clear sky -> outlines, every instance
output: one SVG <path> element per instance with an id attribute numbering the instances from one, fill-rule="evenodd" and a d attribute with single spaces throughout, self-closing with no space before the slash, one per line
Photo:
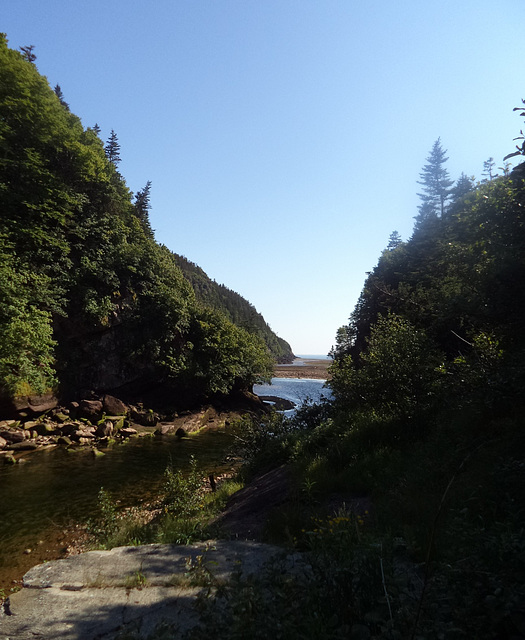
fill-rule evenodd
<path id="1" fill-rule="evenodd" d="M 332 347 L 338 327 L 346 323 L 360 293 L 367 272 L 374 267 L 393 229 L 408 239 L 418 207 L 419 174 L 433 143 L 439 136 L 449 158 L 447 166 L 453 180 L 463 172 L 481 179 L 484 161 L 493 156 L 498 166 L 512 149 L 523 122 L 512 110 L 525 96 L 525 0 L 315 0 L 1 0 L 0 30 L 6 32 L 11 48 L 34 44 L 38 68 L 54 87 L 58 82 L 70 107 L 86 127 L 99 123 L 104 141 L 114 128 L 121 144 L 121 172 L 134 193 L 152 180 L 151 221 L 158 241 L 202 267 L 210 277 L 243 295 L 259 310 L 276 333 L 290 342 L 295 353 L 324 354 Z"/>

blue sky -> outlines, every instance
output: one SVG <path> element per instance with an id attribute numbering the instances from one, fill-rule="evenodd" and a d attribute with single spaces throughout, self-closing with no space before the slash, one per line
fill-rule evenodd
<path id="1" fill-rule="evenodd" d="M 38 68 L 53 86 L 59 83 L 67 101 L 86 127 L 99 123 L 104 140 L 114 128 L 121 144 L 121 172 L 134 192 L 152 180 L 151 221 L 158 241 L 201 266 L 209 276 L 246 297 L 297 353 L 326 353 L 332 347 L 337 328 L 348 321 L 368 271 L 373 268 L 393 229 L 408 239 L 418 207 L 419 174 L 434 141 L 439 137 L 449 156 L 448 169 L 453 180 L 463 172 L 481 179 L 484 161 L 493 156 L 498 166 L 512 149 L 523 122 L 512 110 L 525 96 L 524 53 L 525 2 L 521 0 L 436 0 L 430 3 L 417 0 L 142 0 L 3 0 L 0 22 L 12 48 L 34 44 Z"/>

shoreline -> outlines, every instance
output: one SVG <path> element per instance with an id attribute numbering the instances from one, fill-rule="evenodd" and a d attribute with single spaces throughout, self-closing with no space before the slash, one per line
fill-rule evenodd
<path id="1" fill-rule="evenodd" d="M 298 358 L 291 364 L 277 364 L 274 369 L 274 377 L 285 378 L 313 379 L 322 380 L 331 380 L 329 369 L 333 361 L 329 360 L 306 359 Z"/>

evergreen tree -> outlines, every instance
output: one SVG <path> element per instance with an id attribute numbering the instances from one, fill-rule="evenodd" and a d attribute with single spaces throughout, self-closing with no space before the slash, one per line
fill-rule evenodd
<path id="1" fill-rule="evenodd" d="M 395 249 L 402 244 L 402 239 L 400 235 L 397 230 L 396 230 L 391 233 L 391 234 L 389 238 L 389 242 L 386 249 L 390 251 Z"/>
<path id="2" fill-rule="evenodd" d="M 419 206 L 419 212 L 418 221 L 422 221 L 431 217 L 436 217 L 443 216 L 446 206 L 447 201 L 451 194 L 451 187 L 453 183 L 449 176 L 448 171 L 444 165 L 449 158 L 445 157 L 446 152 L 442 147 L 440 141 L 439 137 L 435 142 L 420 175 L 421 180 L 417 182 L 423 186 L 423 193 L 418 194 L 423 203 Z"/>
<path id="3" fill-rule="evenodd" d="M 97 122 L 95 124 L 92 128 L 92 129 L 95 133 L 97 136 L 101 133 L 101 129 Z"/>
<path id="4" fill-rule="evenodd" d="M 148 235 L 153 236 L 153 232 L 151 228 L 149 219 L 150 201 L 150 197 L 151 181 L 148 181 L 143 189 L 136 193 L 134 205 L 134 212 L 141 222 Z"/>
<path id="5" fill-rule="evenodd" d="M 68 110 L 69 112 L 69 104 L 65 101 L 63 93 L 59 84 L 56 84 L 55 88 L 54 86 L 54 91 L 60 102 L 62 106 Z"/>
<path id="6" fill-rule="evenodd" d="M 30 46 L 20 47 L 20 49 L 22 52 L 24 58 L 29 62 L 33 63 L 36 59 L 36 55 L 33 53 L 34 45 L 28 45 Z"/>
<path id="7" fill-rule="evenodd" d="M 474 176 L 469 177 L 463 172 L 460 177 L 451 191 L 451 195 L 454 203 L 458 201 L 465 195 L 473 190 L 474 186 Z"/>
<path id="8" fill-rule="evenodd" d="M 482 175 L 485 176 L 483 182 L 488 182 L 493 180 L 498 175 L 493 173 L 494 168 L 495 164 L 493 157 L 491 157 L 487 160 L 483 162 L 483 170 Z"/>
<path id="9" fill-rule="evenodd" d="M 113 129 L 112 130 L 105 147 L 105 151 L 107 159 L 116 167 L 121 161 L 120 154 L 120 146 L 117 135 Z"/>

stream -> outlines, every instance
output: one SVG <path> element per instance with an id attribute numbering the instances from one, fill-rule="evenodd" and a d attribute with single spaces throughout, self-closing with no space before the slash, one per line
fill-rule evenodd
<path id="1" fill-rule="evenodd" d="M 203 432 L 198 435 L 180 440 L 174 436 L 132 438 L 125 443 L 102 450 L 106 455 L 96 458 L 90 448 L 68 449 L 61 447 L 35 451 L 24 457 L 23 464 L 0 466 L 0 588 L 9 586 L 14 578 L 18 578 L 32 566 L 49 559 L 61 556 L 68 542 L 65 531 L 92 518 L 97 508 L 99 491 L 102 486 L 123 507 L 136 505 L 157 498 L 164 480 L 164 471 L 169 463 L 176 469 L 187 469 L 191 455 L 195 456 L 204 473 L 220 473 L 232 468 L 224 459 L 234 441 L 232 429 L 224 428 Z M 323 395 L 329 397 L 329 391 L 323 388 L 324 380 L 274 378 L 271 385 L 255 385 L 254 392 L 259 395 L 280 397 L 291 401 L 297 406 L 308 398 L 317 400 Z"/>

